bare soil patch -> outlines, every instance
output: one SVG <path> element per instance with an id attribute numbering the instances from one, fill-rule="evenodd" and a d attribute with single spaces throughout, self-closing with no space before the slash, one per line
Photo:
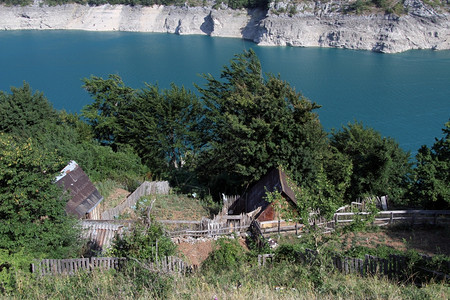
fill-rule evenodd
<path id="1" fill-rule="evenodd" d="M 178 245 L 178 249 L 184 256 L 189 264 L 193 265 L 200 266 L 203 261 L 207 258 L 214 248 L 214 239 L 200 239 L 194 242 L 192 241 L 187 242 L 181 241 Z M 244 238 L 240 237 L 238 241 L 240 245 L 244 248 L 244 251 L 249 251 L 246 243 Z"/>
<path id="2" fill-rule="evenodd" d="M 213 240 L 207 240 L 192 244 L 188 242 L 182 242 L 178 245 L 178 249 L 186 258 L 188 263 L 192 265 L 200 266 L 203 261 L 207 258 L 209 254 L 213 249 Z"/>

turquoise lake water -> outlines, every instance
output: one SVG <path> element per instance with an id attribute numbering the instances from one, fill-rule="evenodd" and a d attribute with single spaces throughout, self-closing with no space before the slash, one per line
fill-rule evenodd
<path id="1" fill-rule="evenodd" d="M 144 82 L 157 83 L 164 88 L 168 88 L 171 82 L 194 90 L 193 82 L 201 85 L 205 82 L 198 74 L 209 73 L 218 76 L 223 67 L 232 59 L 233 55 L 252 48 L 260 58 L 264 71 L 278 74 L 306 96 L 322 106 L 318 111 L 322 123 L 327 130 L 358 120 L 382 133 L 397 140 L 404 149 L 415 153 L 422 144 L 432 145 L 435 137 L 442 137 L 441 129 L 450 116 L 450 51 L 410 51 L 399 54 L 383 54 L 361 51 L 316 48 L 262 47 L 240 39 L 216 38 L 205 36 L 181 36 L 170 34 L 64 31 L 0 31 L 0 90 L 9 92 L 10 86 L 21 86 L 24 81 L 28 81 L 33 89 L 43 92 L 57 109 L 64 109 L 70 112 L 79 112 L 82 107 L 92 101 L 89 96 L 81 87 L 81 79 L 93 75 L 105 77 L 111 73 L 120 75 L 127 85 L 137 88 L 144 86 Z"/>

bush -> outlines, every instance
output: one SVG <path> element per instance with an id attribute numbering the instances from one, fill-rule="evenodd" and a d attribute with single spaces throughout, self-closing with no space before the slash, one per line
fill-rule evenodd
<path id="1" fill-rule="evenodd" d="M 221 272 L 232 269 L 237 268 L 240 264 L 244 262 L 245 256 L 243 249 L 236 238 L 232 239 L 223 237 L 217 240 L 214 245 L 214 250 L 210 254 L 207 259 L 203 262 L 202 267 L 205 271 L 213 270 Z"/>
<path id="2" fill-rule="evenodd" d="M 151 225 L 139 224 L 132 230 L 130 234 L 127 234 L 121 237 L 117 237 L 113 244 L 110 254 L 117 257 L 129 257 L 149 261 L 154 261 L 162 257 L 174 255 L 176 251 L 176 246 L 166 234 L 160 224 L 153 221 L 152 220 Z"/>
<path id="3" fill-rule="evenodd" d="M 17 253 L 9 255 L 8 251 L 0 248 L 0 295 L 4 294 L 8 295 L 15 291 L 17 287 L 16 273 L 21 270 L 24 271 L 29 272 L 29 266 L 32 261 L 32 257 L 25 255 L 22 250 Z"/>

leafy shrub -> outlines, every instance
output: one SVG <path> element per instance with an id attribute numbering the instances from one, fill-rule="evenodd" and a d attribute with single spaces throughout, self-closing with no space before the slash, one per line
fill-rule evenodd
<path id="1" fill-rule="evenodd" d="M 290 262 L 295 263 L 303 262 L 302 255 L 297 243 L 297 245 L 291 245 L 283 244 L 278 247 L 275 252 L 276 256 L 276 261 L 286 261 Z"/>
<path id="2" fill-rule="evenodd" d="M 240 264 L 244 262 L 245 257 L 243 249 L 236 238 L 232 239 L 223 237 L 217 240 L 214 245 L 214 249 L 203 263 L 201 268 L 207 271 L 210 270 L 222 271 L 237 268 Z"/>
<path id="3" fill-rule="evenodd" d="M 29 272 L 29 266 L 32 261 L 32 257 L 23 253 L 23 250 L 16 253 L 10 255 L 8 251 L 0 248 L 0 295 L 5 294 L 7 295 L 12 293 L 16 288 L 16 272 L 20 270 L 27 271 Z"/>
<path id="4" fill-rule="evenodd" d="M 128 257 L 150 261 L 154 261 L 165 256 L 170 256 L 175 254 L 176 246 L 166 234 L 160 224 L 153 221 L 152 220 L 151 225 L 137 224 L 130 234 L 127 234 L 121 237 L 116 237 L 111 250 L 110 249 L 111 255 L 119 257 Z"/>

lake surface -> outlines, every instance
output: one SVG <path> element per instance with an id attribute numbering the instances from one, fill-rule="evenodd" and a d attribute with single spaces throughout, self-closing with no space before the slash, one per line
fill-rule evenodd
<path id="1" fill-rule="evenodd" d="M 170 34 L 66 31 L 0 31 L 0 90 L 9 92 L 11 86 L 20 86 L 26 80 L 33 89 L 43 92 L 57 109 L 64 109 L 70 112 L 79 112 L 83 106 L 93 101 L 81 87 L 81 79 L 92 75 L 105 77 L 109 74 L 119 74 L 126 84 L 135 88 L 143 87 L 145 82 L 158 84 L 163 88 L 168 88 L 171 82 L 194 90 L 193 82 L 201 85 L 205 82 L 198 74 L 209 73 L 218 76 L 223 67 L 237 54 L 252 48 L 260 58 L 264 72 L 279 74 L 305 96 L 323 106 L 318 111 L 322 123 L 327 131 L 357 120 L 398 141 L 401 147 L 414 153 L 423 144 L 431 145 L 436 137 L 442 137 L 441 129 L 450 116 L 450 51 L 410 51 L 399 54 L 383 54 L 361 51 L 316 48 L 262 47 L 240 39 L 216 38 L 205 36 L 181 36 Z"/>

